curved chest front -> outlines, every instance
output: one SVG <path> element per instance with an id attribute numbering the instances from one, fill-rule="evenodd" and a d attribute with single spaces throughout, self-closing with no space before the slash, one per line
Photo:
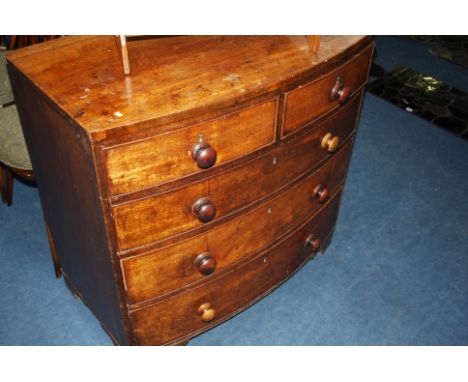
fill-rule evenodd
<path id="1" fill-rule="evenodd" d="M 70 121 L 59 121 L 60 117 L 46 119 L 50 108 L 42 99 L 42 113 L 23 109 L 23 120 L 47 119 L 52 149 L 66 142 L 70 147 L 82 145 L 81 159 L 86 161 L 91 184 L 89 192 L 96 200 L 95 211 L 89 203 L 73 211 L 80 224 L 71 225 L 53 206 L 52 188 L 62 183 L 64 191 L 77 198 L 82 197 L 87 188 L 76 182 L 66 183 L 59 174 L 42 176 L 47 185 L 39 183 L 45 211 L 67 281 L 87 303 L 117 343 L 153 345 L 181 343 L 238 313 L 280 285 L 308 260 L 326 248 L 332 237 L 353 145 L 363 93 L 373 49 L 372 41 L 363 39 L 358 45 L 335 52 L 339 59 L 320 63 L 320 69 L 302 77 L 284 78 L 274 89 L 256 94 L 247 101 L 210 111 L 212 116 L 195 122 L 169 123 L 170 127 L 145 133 L 127 128 L 127 134 L 110 134 L 100 141 L 102 135 L 91 133 L 87 142 L 74 141 L 71 136 L 59 144 L 60 133 Z M 39 128 L 26 121 L 24 129 L 33 162 L 39 173 L 47 173 L 44 148 L 39 148 L 35 137 Z M 20 65 L 13 60 L 12 76 L 21 108 L 23 91 L 32 85 L 24 80 Z M 113 273 L 99 285 L 99 270 L 107 267 Z M 87 232 L 92 222 L 103 231 L 98 234 Z M 102 299 L 107 299 L 107 307 L 102 307 Z M 61 204 L 61 196 L 56 196 L 56 203 Z M 94 240 L 95 248 L 85 241 Z"/>

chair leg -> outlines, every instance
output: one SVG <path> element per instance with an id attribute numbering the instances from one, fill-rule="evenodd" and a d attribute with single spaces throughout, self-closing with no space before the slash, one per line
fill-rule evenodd
<path id="1" fill-rule="evenodd" d="M 52 257 L 55 274 L 57 278 L 60 278 L 62 274 L 60 262 L 58 256 L 56 252 L 55 245 L 48 225 L 47 222 L 45 222 L 47 234 L 49 242 Z"/>
<path id="2" fill-rule="evenodd" d="M 3 203 L 7 204 L 7 206 L 11 206 L 12 204 L 13 182 L 13 173 L 8 167 L 0 165 L 1 169 L 0 182 L 2 198 Z"/>

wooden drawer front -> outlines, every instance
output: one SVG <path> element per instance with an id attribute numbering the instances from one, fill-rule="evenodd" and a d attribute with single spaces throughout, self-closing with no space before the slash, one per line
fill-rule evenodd
<path id="1" fill-rule="evenodd" d="M 284 124 L 282 134 L 286 135 L 291 132 L 304 126 L 334 107 L 340 104 L 338 100 L 331 100 L 330 95 L 339 76 L 344 87 L 348 87 L 349 95 L 356 91 L 359 87 L 365 83 L 372 52 L 372 46 L 363 52 L 360 56 L 328 75 L 303 87 L 299 88 L 287 93 L 286 98 Z"/>
<path id="2" fill-rule="evenodd" d="M 192 150 L 199 142 L 200 134 L 204 135 L 202 140 L 207 143 L 216 151 L 217 155 L 215 166 L 247 154 L 272 143 L 275 137 L 276 111 L 277 100 L 272 100 L 248 108 L 221 118 L 140 141 L 111 148 L 105 150 L 105 164 L 107 168 L 109 191 L 111 195 L 126 193 L 147 188 L 201 171 L 191 154 Z"/>
<path id="3" fill-rule="evenodd" d="M 338 211 L 340 194 L 338 195 L 309 221 L 293 234 L 283 240 L 272 249 L 259 255 L 248 263 L 231 271 L 212 281 L 178 295 L 173 296 L 157 304 L 135 311 L 131 315 L 135 335 L 139 344 L 144 345 L 154 345 L 165 344 L 187 335 L 202 331 L 222 321 L 251 304 L 270 291 L 289 276 L 302 264 L 309 258 L 312 252 L 310 247 L 305 244 L 310 234 L 314 239 L 325 240 L 333 230 Z M 214 311 L 214 318 L 208 322 L 204 322 L 197 310 L 204 304 L 209 304 Z"/>
<path id="4" fill-rule="evenodd" d="M 167 293 L 194 282 L 210 278 L 224 269 L 269 245 L 288 230 L 293 228 L 310 216 L 322 205 L 318 196 L 312 196 L 316 187 L 320 184 L 328 190 L 330 196 L 336 193 L 343 182 L 352 148 L 351 140 L 326 166 L 292 189 L 249 213 L 238 217 L 206 233 L 164 248 L 142 255 L 132 257 L 122 260 L 122 265 L 129 302 L 133 304 Z M 196 257 L 206 252 L 216 261 L 215 271 L 210 275 L 202 275 L 196 263 Z"/>
<path id="5" fill-rule="evenodd" d="M 174 191 L 114 207 L 114 215 L 118 239 L 122 250 L 142 245 L 207 224 L 199 221 L 192 211 L 193 204 L 201 198 L 207 197 L 216 208 L 216 215 L 213 221 L 250 204 L 290 182 L 329 156 L 337 154 L 321 148 L 321 140 L 326 133 L 331 133 L 335 136 L 339 136 L 343 143 L 354 129 L 361 95 L 353 99 L 340 111 L 313 128 L 310 132 L 295 139 L 290 143 L 276 148 L 272 152 L 222 174 Z"/>

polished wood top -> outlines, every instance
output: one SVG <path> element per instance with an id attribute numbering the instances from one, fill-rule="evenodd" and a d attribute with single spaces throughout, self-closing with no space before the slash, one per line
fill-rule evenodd
<path id="1" fill-rule="evenodd" d="M 55 103 L 96 139 L 105 139 L 108 131 L 123 126 L 138 124 L 144 129 L 146 121 L 151 121 L 152 128 L 183 119 L 194 114 L 202 115 L 209 110 L 232 107 L 263 94 L 274 91 L 285 85 L 318 72 L 333 63 L 339 64 L 369 41 L 365 36 L 323 36 L 318 55 L 313 55 L 305 36 L 199 36 L 146 39 L 130 42 L 128 46 L 132 72 L 130 76 L 124 76 L 119 50 L 114 36 L 69 36 L 60 39 L 18 50 L 7 54 L 8 60 L 28 77 Z"/>

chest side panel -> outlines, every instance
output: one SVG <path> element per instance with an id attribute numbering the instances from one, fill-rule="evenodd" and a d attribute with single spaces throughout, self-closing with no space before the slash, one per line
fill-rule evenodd
<path id="1" fill-rule="evenodd" d="M 36 178 L 45 218 L 50 228 L 52 238 L 64 273 L 103 325 L 119 343 L 126 343 L 113 266 L 109 250 L 90 142 L 85 135 L 60 113 L 55 110 L 28 79 L 9 64 L 9 71 L 24 133 Z"/>

